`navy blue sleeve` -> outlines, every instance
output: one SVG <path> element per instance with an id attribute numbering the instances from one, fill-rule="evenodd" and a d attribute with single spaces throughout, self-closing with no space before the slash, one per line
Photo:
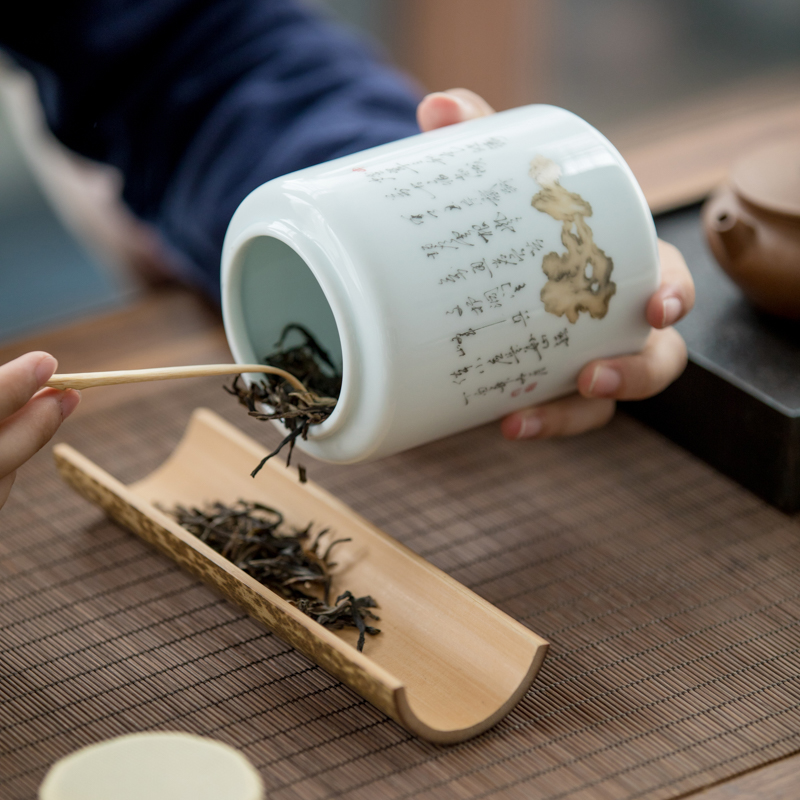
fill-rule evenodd
<path id="1" fill-rule="evenodd" d="M 49 125 L 63 144 L 84 156 L 117 166 L 124 175 L 124 198 L 136 215 L 153 224 L 211 294 L 219 294 L 219 260 L 225 229 L 239 202 L 255 187 L 276 176 L 418 132 L 415 117 L 418 94 L 402 76 L 380 62 L 360 41 L 292 0 L 75 0 L 48 4 L 46 14 L 39 3 L 19 3 L 0 28 L 0 45 L 35 76 Z"/>

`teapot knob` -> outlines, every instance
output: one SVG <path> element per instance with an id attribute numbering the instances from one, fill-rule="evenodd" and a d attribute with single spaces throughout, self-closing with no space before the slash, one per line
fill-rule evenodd
<path id="1" fill-rule="evenodd" d="M 717 234 L 722 245 L 729 258 L 733 260 L 739 257 L 752 241 L 755 235 L 754 227 L 739 217 L 732 211 L 722 208 L 716 211 L 711 220 L 711 226 Z"/>

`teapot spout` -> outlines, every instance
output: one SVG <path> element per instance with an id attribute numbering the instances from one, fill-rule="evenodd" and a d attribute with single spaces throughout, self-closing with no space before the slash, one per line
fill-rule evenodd
<path id="1" fill-rule="evenodd" d="M 718 235 L 724 249 L 730 259 L 737 259 L 753 240 L 755 233 L 753 226 L 743 220 L 734 213 L 726 210 L 721 210 L 712 218 L 712 227 Z"/>

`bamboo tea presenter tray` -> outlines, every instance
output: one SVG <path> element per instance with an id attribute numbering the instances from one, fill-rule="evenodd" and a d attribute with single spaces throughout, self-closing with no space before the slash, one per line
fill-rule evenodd
<path id="1" fill-rule="evenodd" d="M 546 654 L 547 642 L 360 517 L 354 511 L 311 482 L 302 485 L 284 465 L 270 461 L 254 480 L 249 473 L 268 451 L 207 409 L 195 411 L 182 441 L 165 463 L 145 478 L 127 487 L 69 446 L 58 444 L 54 452 L 59 471 L 70 485 L 113 518 L 211 586 L 417 736 L 438 743 L 457 743 L 483 732 L 504 717 L 528 690 Z M 242 498 L 279 508 L 289 525 L 304 529 L 311 520 L 316 530 L 329 526 L 334 536 L 353 539 L 337 549 L 333 593 L 342 586 L 359 595 L 372 594 L 378 601 L 380 635 L 368 637 L 363 654 L 355 648 L 356 630 L 328 630 L 232 564 L 182 527 L 159 508 L 201 506 L 214 501 L 233 503 Z"/>

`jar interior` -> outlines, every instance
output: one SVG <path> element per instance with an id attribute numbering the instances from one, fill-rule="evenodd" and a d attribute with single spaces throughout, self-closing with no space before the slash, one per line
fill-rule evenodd
<path id="1" fill-rule="evenodd" d="M 310 268 L 298 253 L 279 239 L 267 236 L 257 236 L 250 242 L 242 256 L 240 294 L 242 314 L 247 340 L 254 362 L 260 362 L 277 349 L 284 327 L 296 323 L 309 331 L 328 354 L 338 370 L 342 370 L 342 347 L 334 315 L 323 290 Z M 302 335 L 296 331 L 290 331 L 283 343 L 284 349 L 304 343 Z"/>

